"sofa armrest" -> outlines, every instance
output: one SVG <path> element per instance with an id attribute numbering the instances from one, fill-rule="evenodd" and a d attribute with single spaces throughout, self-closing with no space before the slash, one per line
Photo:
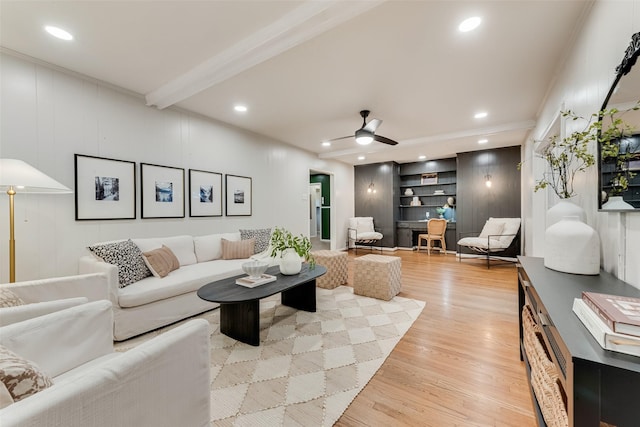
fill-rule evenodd
<path id="1" fill-rule="evenodd" d="M 209 326 L 205 320 L 197 319 L 186 323 L 162 334 L 118 356 L 105 361 L 83 375 L 71 378 L 0 410 L 3 427 L 42 427 L 75 426 L 91 427 L 106 426 L 141 426 L 170 427 L 179 426 L 208 427 L 210 418 L 210 365 Z"/>
<path id="2" fill-rule="evenodd" d="M 79 261 L 79 273 L 83 274 L 100 273 L 106 275 L 107 285 L 109 297 L 108 298 L 114 306 L 118 306 L 118 292 L 119 286 L 118 271 L 118 267 L 112 264 L 107 263 L 92 256 L 82 256 Z"/>
<path id="3" fill-rule="evenodd" d="M 96 358 L 113 352 L 113 316 L 111 303 L 105 300 L 88 303 L 9 325 L 0 328 L 0 344 L 26 359 L 35 363 L 49 376 L 54 377 Z"/>
<path id="4" fill-rule="evenodd" d="M 3 287 L 12 291 L 27 303 L 32 303 L 79 297 L 85 297 L 90 301 L 95 301 L 109 299 L 107 276 L 103 274 L 98 274 L 94 273 L 52 278 L 32 280 L 2 285 Z"/>
<path id="5" fill-rule="evenodd" d="M 78 297 L 76 298 L 70 298 L 51 301 L 47 301 L 35 303 L 31 303 L 19 306 L 5 307 L 0 308 L 0 326 L 4 326 L 29 319 L 44 315 L 82 304 L 89 302 L 88 298 L 84 297 Z"/>

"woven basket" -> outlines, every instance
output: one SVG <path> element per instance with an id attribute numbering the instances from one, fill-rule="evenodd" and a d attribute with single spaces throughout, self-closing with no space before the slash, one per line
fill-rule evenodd
<path id="1" fill-rule="evenodd" d="M 540 328 L 535 321 L 529 306 L 525 305 L 522 312 L 523 332 L 523 341 L 525 352 L 531 368 L 531 384 L 546 424 L 550 427 L 568 427 L 568 419 L 565 400 L 560 382 L 554 365 L 545 346 Z"/>

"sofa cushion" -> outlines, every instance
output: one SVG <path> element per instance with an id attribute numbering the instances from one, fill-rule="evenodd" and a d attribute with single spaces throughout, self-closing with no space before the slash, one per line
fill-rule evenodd
<path id="1" fill-rule="evenodd" d="M 266 228 L 264 229 L 240 229 L 241 240 L 248 240 L 254 237 L 255 243 L 254 252 L 255 254 L 260 253 L 267 249 L 269 245 L 271 237 L 271 228 Z"/>
<path id="2" fill-rule="evenodd" d="M 162 247 L 148 252 L 143 252 L 143 259 L 154 276 L 162 278 L 167 276 L 170 272 L 175 270 L 180 267 L 179 261 L 171 250 L 165 244 Z"/>
<path id="3" fill-rule="evenodd" d="M 221 239 L 224 238 L 229 241 L 239 241 L 241 237 L 239 232 L 234 233 L 229 233 L 213 234 L 201 236 L 197 236 L 193 238 L 196 257 L 198 262 L 205 262 L 222 258 L 222 252 Z"/>
<path id="4" fill-rule="evenodd" d="M 191 265 L 197 263 L 197 260 L 195 255 L 193 237 L 189 235 L 182 235 L 178 236 L 153 238 L 145 238 L 133 239 L 134 243 L 139 246 L 143 253 L 160 248 L 165 244 L 173 252 L 179 261 L 181 266 Z"/>
<path id="5" fill-rule="evenodd" d="M 51 378 L 40 370 L 35 364 L 19 356 L 3 346 L 0 346 L 0 379 L 10 394 L 14 402 L 19 401 L 40 391 L 49 387 L 53 384 Z"/>
<path id="6" fill-rule="evenodd" d="M 250 256 L 254 255 L 255 239 L 244 240 L 236 241 L 229 241 L 225 239 L 221 239 L 222 249 L 222 259 L 226 260 L 235 259 L 245 259 L 250 257 Z"/>
<path id="7" fill-rule="evenodd" d="M 0 307 L 13 307 L 23 305 L 25 304 L 23 300 L 20 297 L 10 290 L 0 286 Z"/>
<path id="8" fill-rule="evenodd" d="M 142 252 L 138 246 L 130 239 L 110 243 L 98 244 L 87 247 L 93 254 L 105 262 L 118 266 L 118 271 L 119 287 L 124 287 L 139 280 L 152 275 L 145 263 L 142 257 Z"/>
<path id="9" fill-rule="evenodd" d="M 225 278 L 243 274 L 241 266 L 248 259 L 238 259 L 234 260 L 218 260 L 211 262 L 200 263 L 180 268 L 163 279 L 152 276 L 144 279 L 118 291 L 118 303 L 121 308 L 135 307 L 195 291 L 204 285 L 211 282 Z"/>

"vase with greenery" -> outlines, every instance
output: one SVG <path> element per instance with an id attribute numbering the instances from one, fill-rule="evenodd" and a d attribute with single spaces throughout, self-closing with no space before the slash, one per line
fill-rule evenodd
<path id="1" fill-rule="evenodd" d="M 284 228 L 276 227 L 272 233 L 270 243 L 272 248 L 271 257 L 284 257 L 286 253 L 295 252 L 299 258 L 303 259 L 307 262 L 312 270 L 315 266 L 315 260 L 311 252 L 311 243 L 308 237 L 302 235 L 295 236 L 289 231 Z"/>
<path id="2" fill-rule="evenodd" d="M 534 191 L 551 187 L 560 199 L 569 199 L 576 195 L 574 185 L 575 176 L 580 172 L 584 172 L 595 163 L 595 156 L 589 152 L 589 144 L 598 140 L 598 132 L 601 122 L 597 120 L 589 120 L 587 126 L 582 130 L 575 131 L 564 138 L 554 135 L 548 138 L 542 152 L 537 156 L 547 161 L 548 171 L 544 173 L 542 178 L 536 181 Z M 571 111 L 562 111 L 561 115 L 574 121 L 584 119 Z"/>

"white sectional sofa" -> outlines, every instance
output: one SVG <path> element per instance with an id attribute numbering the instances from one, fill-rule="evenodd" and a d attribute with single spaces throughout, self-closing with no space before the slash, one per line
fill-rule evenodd
<path id="1" fill-rule="evenodd" d="M 163 427 L 187 426 L 200 427 L 209 426 L 211 405 L 210 390 L 210 355 L 209 324 L 203 319 L 192 320 L 145 342 L 125 352 L 114 352 L 112 333 L 113 314 L 110 301 L 102 300 L 84 304 L 6 326 L 0 328 L 0 344 L 23 360 L 18 364 L 14 358 L 9 361 L 14 365 L 10 373 L 22 381 L 12 390 L 19 393 L 21 400 L 3 398 L 0 419 L 1 427 L 60 427 L 146 426 Z M 32 367 L 50 379 L 53 385 L 32 394 L 38 381 L 33 381 Z"/>
<path id="2" fill-rule="evenodd" d="M 242 263 L 247 262 L 249 257 L 234 259 L 223 259 L 222 239 L 232 242 L 240 242 L 241 238 L 240 232 L 193 236 L 186 235 L 156 238 L 130 239 L 143 253 L 166 245 L 174 253 L 180 264 L 179 268 L 163 278 L 151 276 L 133 282 L 124 287 L 120 287 L 119 271 L 121 267 L 105 262 L 93 255 L 80 257 L 79 273 L 91 273 L 100 272 L 107 274 L 109 285 L 109 298 L 113 305 L 114 315 L 114 340 L 120 341 L 217 307 L 218 304 L 207 302 L 199 298 L 196 293 L 198 289 L 207 283 L 243 273 L 241 267 Z M 252 257 L 266 260 L 273 264 L 274 260 L 265 251 Z M 134 258 L 129 254 L 122 254 L 121 258 Z M 123 242 L 106 242 L 105 245 Z"/>

